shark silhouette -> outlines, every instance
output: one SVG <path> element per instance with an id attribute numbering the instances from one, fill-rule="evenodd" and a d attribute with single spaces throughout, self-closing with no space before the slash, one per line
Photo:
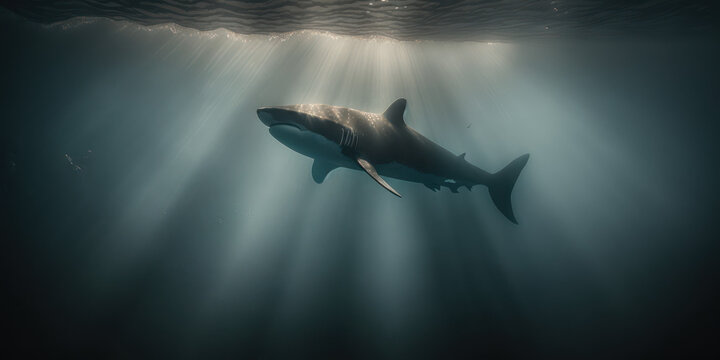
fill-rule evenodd
<path id="1" fill-rule="evenodd" d="M 465 161 L 465 154 L 455 155 L 407 126 L 403 117 L 407 101 L 401 98 L 392 103 L 383 114 L 371 113 L 345 107 L 314 104 L 305 104 L 258 108 L 257 113 L 262 123 L 269 127 L 269 133 L 279 141 L 293 150 L 314 159 L 312 175 L 315 182 L 322 183 L 329 172 L 339 167 L 365 171 L 379 184 L 395 195 L 401 197 L 380 175 L 423 184 L 435 192 L 444 186 L 456 193 L 459 187 L 464 186 L 469 190 L 479 184 L 487 186 L 494 204 L 510 221 L 517 224 L 511 202 L 511 193 L 518 177 L 528 160 L 529 154 L 522 155 L 511 162 L 499 172 L 489 173 Z"/>

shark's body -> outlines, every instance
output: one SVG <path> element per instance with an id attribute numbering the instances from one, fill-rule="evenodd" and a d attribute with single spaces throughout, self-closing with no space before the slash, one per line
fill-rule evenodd
<path id="1" fill-rule="evenodd" d="M 420 183 L 435 191 L 444 186 L 455 192 L 462 185 L 469 189 L 478 184 L 486 185 L 496 206 L 511 221 L 516 223 L 510 200 L 510 196 L 517 177 L 529 158 L 528 154 L 519 157 L 497 173 L 491 174 L 467 162 L 464 153 L 458 156 L 426 138 L 405 124 L 403 116 L 406 105 L 406 99 L 398 99 L 382 114 L 370 113 L 344 107 L 307 104 L 261 108 L 257 110 L 258 116 L 276 139 L 297 152 L 315 159 L 312 169 L 313 180 L 321 184 L 329 172 L 338 167 L 363 170 L 387 190 L 400 197 L 399 193 L 383 180 L 382 176 Z"/>

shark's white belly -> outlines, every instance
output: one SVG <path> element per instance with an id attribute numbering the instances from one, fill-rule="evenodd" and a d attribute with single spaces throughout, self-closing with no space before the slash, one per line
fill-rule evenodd
<path id="1" fill-rule="evenodd" d="M 282 125 L 274 125 L 269 128 L 270 134 L 283 144 L 295 151 L 306 156 L 336 164 L 339 166 L 354 167 L 355 165 L 352 159 L 343 154 L 340 145 L 318 134 L 311 131 L 304 131 L 294 126 L 281 124 Z"/>
<path id="2" fill-rule="evenodd" d="M 392 162 L 386 164 L 376 165 L 376 169 L 380 175 L 397 179 L 413 182 L 428 184 L 440 183 L 445 179 L 432 174 L 421 172 L 415 169 L 396 162 Z"/>
<path id="3" fill-rule="evenodd" d="M 272 136 L 285 145 L 297 152 L 312 158 L 328 162 L 334 164 L 339 167 L 344 167 L 358 170 L 362 170 L 351 158 L 343 154 L 340 145 L 318 134 L 311 131 L 303 131 L 293 125 L 272 125 L 269 130 Z M 380 175 L 406 181 L 428 184 L 442 183 L 445 179 L 429 173 L 424 173 L 412 168 L 396 162 L 382 164 L 376 164 L 375 167 Z"/>

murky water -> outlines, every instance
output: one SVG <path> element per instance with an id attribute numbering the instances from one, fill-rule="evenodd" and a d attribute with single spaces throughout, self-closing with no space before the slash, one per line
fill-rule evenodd
<path id="1" fill-rule="evenodd" d="M 38 351 L 95 353 L 123 357 L 146 355 L 205 357 L 210 354 L 238 357 L 444 357 L 631 356 L 657 351 L 697 351 L 715 328 L 706 315 L 714 307 L 717 192 L 718 46 L 701 40 L 549 39 L 485 42 L 400 41 L 384 38 L 358 38 L 307 31 L 279 36 L 241 35 L 225 30 L 204 32 L 172 25 L 148 27 L 131 22 L 94 19 L 46 27 L 4 11 L 1 19 L 3 48 L 2 149 L 3 278 L 12 343 L 31 343 Z M 532 155 L 515 188 L 513 202 L 520 225 L 512 225 L 495 209 L 485 189 L 432 192 L 422 185 L 388 180 L 404 197 L 398 200 L 361 172 L 336 169 L 321 186 L 312 182 L 311 161 L 276 142 L 254 113 L 259 106 L 321 102 L 381 113 L 397 97 L 408 98 L 407 125 L 487 171 L 496 171 L 520 154 Z"/>

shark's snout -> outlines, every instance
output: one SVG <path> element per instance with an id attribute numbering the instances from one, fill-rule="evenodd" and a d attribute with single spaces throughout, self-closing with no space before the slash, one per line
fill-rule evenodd
<path id="1" fill-rule="evenodd" d="M 305 125 L 302 116 L 299 116 L 298 112 L 280 107 L 262 107 L 257 109 L 257 114 L 262 123 L 269 127 L 272 127 L 280 125 L 287 125 L 292 126 L 300 130 L 305 130 Z"/>
<path id="2" fill-rule="evenodd" d="M 272 114 L 272 110 L 273 109 L 264 107 L 262 108 L 258 108 L 257 110 L 257 114 L 261 122 L 267 126 L 272 126 L 274 123 L 274 119 Z"/>

